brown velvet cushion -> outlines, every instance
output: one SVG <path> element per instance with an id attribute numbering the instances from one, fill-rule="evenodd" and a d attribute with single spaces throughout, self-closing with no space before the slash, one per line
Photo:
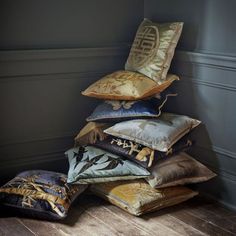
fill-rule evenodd
<path id="1" fill-rule="evenodd" d="M 90 186 L 90 190 L 95 194 L 101 197 L 124 210 L 134 215 L 140 215 L 144 214 L 148 212 L 154 211 L 170 206 L 180 203 L 189 199 L 193 197 L 198 194 L 198 193 L 188 188 L 182 186 L 165 188 L 163 189 L 155 189 L 153 188 L 143 180 L 138 180 L 109 182 L 111 183 L 95 184 Z"/>
<path id="2" fill-rule="evenodd" d="M 154 188 L 162 188 L 172 186 L 188 184 L 202 182 L 206 181 L 216 176 L 216 174 L 214 173 L 204 165 L 199 162 L 186 153 L 182 152 L 177 155 L 173 156 L 166 159 L 161 160 L 155 165 L 151 169 L 151 176 L 146 179 L 149 184 Z"/>

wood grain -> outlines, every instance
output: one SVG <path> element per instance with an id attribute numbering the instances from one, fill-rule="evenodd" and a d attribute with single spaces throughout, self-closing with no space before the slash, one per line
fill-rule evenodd
<path id="1" fill-rule="evenodd" d="M 17 218 L 13 217 L 9 217 L 11 218 L 0 218 L 0 235 L 3 236 L 17 236 L 21 235 L 28 236 L 36 235 L 34 232 L 27 228 L 19 222 Z"/>
<path id="2" fill-rule="evenodd" d="M 206 235 L 221 236 L 228 236 L 236 235 L 236 213 L 224 208 L 216 203 L 200 197 L 194 198 L 184 203 L 139 217 L 134 216 L 111 204 L 97 197 L 89 195 L 85 195 L 80 197 L 70 210 L 68 216 L 65 220 L 57 222 L 52 222 L 40 220 L 17 217 L 6 212 L 0 212 L 0 236 L 14 236 L 18 235 L 29 236 L 35 235 L 40 236 L 75 236 L 79 235 L 88 236 L 113 236 L 117 235 L 138 236 L 146 236 L 150 235 L 165 236 L 202 236 Z"/>

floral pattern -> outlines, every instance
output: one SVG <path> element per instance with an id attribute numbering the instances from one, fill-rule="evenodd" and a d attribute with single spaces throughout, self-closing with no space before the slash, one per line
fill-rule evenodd
<path id="1" fill-rule="evenodd" d="M 138 100 L 152 96 L 157 93 L 161 92 L 169 86 L 175 80 L 179 80 L 178 76 L 169 74 L 165 80 L 158 83 L 155 82 L 151 79 L 146 76 L 139 73 L 128 71 L 117 71 L 105 76 L 94 83 L 87 88 L 87 89 L 81 93 L 86 96 L 99 98 L 103 99 L 114 100 Z"/>
<path id="2" fill-rule="evenodd" d="M 121 208 L 126 211 L 134 215 L 141 215 L 151 211 L 159 210 L 159 209 L 174 205 L 187 200 L 193 197 L 199 193 L 185 187 L 173 187 L 162 189 L 154 189 L 147 183 L 143 180 L 133 180 L 131 181 L 119 181 L 107 183 L 99 184 L 95 184 L 90 187 L 90 190 L 97 195 L 107 200 Z"/>
<path id="3" fill-rule="evenodd" d="M 36 170 L 22 172 L 13 179 L 0 188 L 0 202 L 4 205 L 9 206 L 13 208 L 20 208 L 23 213 L 30 213 L 38 217 L 48 218 L 55 219 L 62 219 L 66 217 L 68 211 L 71 204 L 78 195 L 85 190 L 87 186 L 71 185 L 67 184 L 67 176 L 63 174 L 49 171 Z"/>

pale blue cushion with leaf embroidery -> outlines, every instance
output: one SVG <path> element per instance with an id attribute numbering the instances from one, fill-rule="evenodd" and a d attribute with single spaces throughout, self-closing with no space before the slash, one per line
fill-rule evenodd
<path id="1" fill-rule="evenodd" d="M 149 176 L 150 174 L 147 170 L 124 158 L 94 147 L 90 146 L 80 147 L 72 148 L 65 153 L 68 158 L 70 167 L 69 168 L 67 183 L 78 183 L 82 184 L 91 183 L 106 182 L 111 181 L 131 179 L 142 178 Z"/>

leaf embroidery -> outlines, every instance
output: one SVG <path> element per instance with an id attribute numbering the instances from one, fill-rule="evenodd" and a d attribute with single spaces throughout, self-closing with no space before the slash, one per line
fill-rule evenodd
<path id="1" fill-rule="evenodd" d="M 111 170 L 116 168 L 119 164 L 122 165 L 125 163 L 121 160 L 123 159 L 116 158 L 109 156 L 108 157 L 107 161 L 106 161 L 103 163 L 109 162 L 109 163 L 106 167 L 99 169 L 96 170 Z"/>
<path id="2" fill-rule="evenodd" d="M 154 159 L 154 150 L 147 147 L 145 147 L 137 154 L 138 155 L 134 158 L 140 161 L 145 162 L 148 160 L 148 167 L 150 167 L 151 166 Z"/>
<path id="3" fill-rule="evenodd" d="M 76 158 L 76 163 L 74 167 L 75 170 L 76 168 L 80 161 L 81 163 L 82 160 L 85 152 L 86 154 L 87 150 L 83 147 L 79 147 L 78 153 L 74 152 L 74 154 L 73 158 Z"/>
<path id="4" fill-rule="evenodd" d="M 34 176 L 18 177 L 14 178 L 14 180 L 6 185 L 0 191 L 0 192 L 4 192 L 10 194 L 14 194 L 22 196 L 22 198 L 21 203 L 22 207 L 27 207 L 32 208 L 38 200 L 42 200 L 47 202 L 50 206 L 52 211 L 56 212 L 59 216 L 64 217 L 65 215 L 65 209 L 69 209 L 69 199 L 63 197 L 66 193 L 65 194 L 65 189 L 57 185 L 50 183 L 47 184 L 43 183 L 38 183 L 37 180 L 40 177 L 37 175 L 32 175 Z M 58 196 L 53 195 L 47 192 L 48 189 L 55 191 L 58 195 Z M 56 205 L 62 205 L 64 208 L 59 207 Z"/>
<path id="5" fill-rule="evenodd" d="M 87 163 L 80 169 L 80 170 L 78 174 L 78 175 L 84 172 L 94 165 L 95 165 L 99 164 L 97 162 L 105 155 L 103 154 L 99 155 L 98 155 L 94 157 L 89 160 L 89 157 L 85 158 L 87 159 L 83 161 Z"/>
<path id="6" fill-rule="evenodd" d="M 118 146 L 122 147 L 124 149 L 129 149 L 129 155 L 132 155 L 134 151 L 135 152 L 139 153 L 141 151 L 140 146 L 142 146 L 138 144 L 131 141 L 128 141 L 120 139 L 114 139 L 116 138 L 112 139 L 111 144 L 115 143 Z"/>

